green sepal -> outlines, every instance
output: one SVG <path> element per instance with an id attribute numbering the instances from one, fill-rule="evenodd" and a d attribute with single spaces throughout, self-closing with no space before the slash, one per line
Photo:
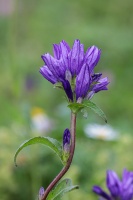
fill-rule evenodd
<path id="1" fill-rule="evenodd" d="M 62 145 L 55 139 L 48 137 L 44 137 L 38 136 L 40 137 L 35 137 L 25 141 L 24 143 L 20 145 L 20 146 L 17 150 L 14 157 L 14 162 L 17 167 L 16 161 L 17 157 L 17 156 L 22 149 L 30 145 L 36 144 L 40 143 L 45 145 L 52 149 L 58 156 L 61 160 L 62 164 L 63 163 L 62 158 Z"/>
<path id="2" fill-rule="evenodd" d="M 62 83 L 60 82 L 58 82 L 54 84 L 54 88 L 64 89 L 63 88 Z"/>
<path id="3" fill-rule="evenodd" d="M 65 179 L 64 179 L 58 183 L 52 191 L 50 191 L 49 196 L 48 194 L 47 200 L 60 200 L 64 194 L 71 191 L 75 189 L 77 189 L 80 187 L 77 185 L 72 185 L 72 180 L 67 178 Z"/>
<path id="4" fill-rule="evenodd" d="M 82 103 L 72 103 L 68 104 L 68 106 L 74 114 L 76 114 L 80 111 L 85 107 Z"/>
<path id="5" fill-rule="evenodd" d="M 62 154 L 62 161 L 65 166 L 67 162 L 70 154 L 71 153 L 63 151 Z"/>
<path id="6" fill-rule="evenodd" d="M 88 100 L 85 100 L 82 104 L 84 107 L 89 108 L 92 110 L 102 118 L 103 118 L 106 123 L 107 123 L 107 119 L 105 113 L 94 103 Z"/>

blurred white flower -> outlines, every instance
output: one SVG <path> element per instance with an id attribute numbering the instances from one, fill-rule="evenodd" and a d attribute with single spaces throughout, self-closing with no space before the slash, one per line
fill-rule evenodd
<path id="1" fill-rule="evenodd" d="M 34 107 L 31 112 L 31 116 L 32 128 L 34 132 L 37 132 L 42 134 L 47 132 L 53 129 L 53 121 L 50 119 L 49 118 L 45 113 L 43 110 L 43 109 L 36 107 Z"/>
<path id="2" fill-rule="evenodd" d="M 109 141 L 118 139 L 119 134 L 118 133 L 117 131 L 113 129 L 110 125 L 106 125 L 94 124 L 89 124 L 88 126 L 87 124 L 84 130 L 86 135 L 87 136 L 91 138 L 105 140 Z"/>

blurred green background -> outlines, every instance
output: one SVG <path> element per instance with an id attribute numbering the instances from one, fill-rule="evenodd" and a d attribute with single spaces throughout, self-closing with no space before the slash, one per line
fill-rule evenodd
<path id="1" fill-rule="evenodd" d="M 89 123 L 94 123 L 105 124 L 102 120 L 90 111 L 86 120 L 80 113 L 77 122 L 77 141 L 76 150 L 72 166 L 66 177 L 72 177 L 74 184 L 80 184 L 80 190 L 72 192 L 64 197 L 65 200 L 74 199 L 99 199 L 91 191 L 92 186 L 96 184 L 105 187 L 105 178 L 107 169 L 111 169 L 116 170 L 120 176 L 124 167 L 129 170 L 133 170 L 132 152 L 133 140 L 132 142 L 133 112 L 133 96 L 132 92 L 133 80 L 133 0 L 114 0 L 110 1 L 106 0 L 99 1 L 93 0 L 38 0 L 40 1 L 32 0 L 0 0 L 0 106 L 0 200 L 16 200 L 37 199 L 38 190 L 42 185 L 46 188 L 62 167 L 58 158 L 48 149 L 44 146 L 35 145 L 27 148 L 18 156 L 18 167 L 14 167 L 13 157 L 16 150 L 23 141 L 31 137 L 41 135 L 47 135 L 62 140 L 62 134 L 64 129 L 69 126 L 69 118 L 70 112 L 66 107 L 64 95 L 62 91 L 56 89 L 39 74 L 39 68 L 44 64 L 41 59 L 41 55 L 47 52 L 52 53 L 52 43 L 59 43 L 63 38 L 72 46 L 74 39 L 80 39 L 84 44 L 86 49 L 93 44 L 98 46 L 102 51 L 101 59 L 96 69 L 97 72 L 102 72 L 104 76 L 108 76 L 110 81 L 109 90 L 96 95 L 92 100 L 103 109 L 107 116 L 109 124 L 120 133 L 118 140 L 109 142 L 102 140 L 95 140 L 87 138 L 84 133 L 84 127 Z M 41 131 L 33 127 L 37 114 L 44 112 L 45 120 L 51 119 L 51 121 L 47 131 Z"/>

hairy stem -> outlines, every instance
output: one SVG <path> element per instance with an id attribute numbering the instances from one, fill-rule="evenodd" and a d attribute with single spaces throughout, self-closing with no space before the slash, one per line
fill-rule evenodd
<path id="1" fill-rule="evenodd" d="M 68 170 L 72 162 L 75 148 L 76 131 L 76 114 L 75 114 L 71 112 L 71 123 L 70 130 L 71 136 L 71 140 L 70 153 L 69 158 L 66 165 L 65 166 L 54 179 L 49 185 L 46 189 L 43 197 L 42 200 L 46 200 L 47 197 L 49 193 L 57 183 L 64 175 Z"/>

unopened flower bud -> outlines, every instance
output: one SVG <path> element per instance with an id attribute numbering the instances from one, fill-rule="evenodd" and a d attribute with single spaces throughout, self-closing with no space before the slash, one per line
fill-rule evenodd
<path id="1" fill-rule="evenodd" d="M 43 200 L 42 199 L 44 195 L 44 191 L 45 192 L 43 187 L 41 187 L 39 191 L 39 200 Z"/>
<path id="2" fill-rule="evenodd" d="M 70 144 L 71 136 L 69 129 L 65 129 L 63 137 L 63 150 L 68 153 L 69 153 L 70 148 Z"/>

